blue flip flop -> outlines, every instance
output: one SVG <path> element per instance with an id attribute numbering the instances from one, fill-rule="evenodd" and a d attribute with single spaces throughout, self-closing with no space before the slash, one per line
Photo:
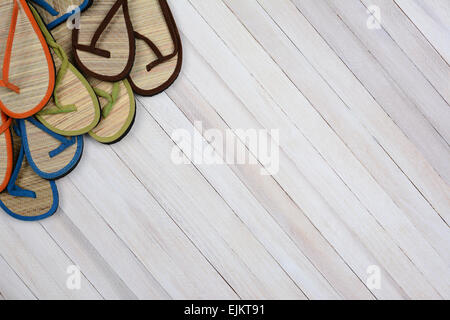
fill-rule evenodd
<path id="1" fill-rule="evenodd" d="M 50 180 L 54 180 L 63 177 L 72 171 L 80 161 L 83 150 L 83 136 L 67 137 L 54 133 L 34 118 L 32 117 L 23 120 L 18 120 L 18 124 L 22 141 L 24 152 L 31 167 L 40 177 Z"/>
<path id="2" fill-rule="evenodd" d="M 0 207 L 8 214 L 17 219 L 27 221 L 32 221 L 41 220 L 54 214 L 57 210 L 59 201 L 58 192 L 55 181 L 49 181 L 38 176 L 33 170 L 29 164 L 25 156 L 25 151 L 20 136 L 20 128 L 15 124 L 13 132 L 13 147 L 16 160 L 14 169 L 6 190 L 0 194 Z"/>

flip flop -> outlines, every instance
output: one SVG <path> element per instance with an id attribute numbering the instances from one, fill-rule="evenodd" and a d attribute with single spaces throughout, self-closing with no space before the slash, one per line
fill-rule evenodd
<path id="1" fill-rule="evenodd" d="M 36 9 L 31 6 L 31 10 L 51 50 L 56 67 L 58 71 L 55 83 L 55 90 L 51 101 L 36 116 L 39 121 L 52 131 L 65 136 L 74 136 L 81 135 L 88 132 L 96 126 L 100 119 L 100 106 L 96 95 L 94 91 L 82 74 L 70 63 L 67 54 L 60 44 L 55 41 Z M 40 5 L 44 5 L 45 1 L 31 0 Z M 64 16 L 61 17 L 52 21 L 60 21 Z M 51 11 L 54 15 L 60 13 Z"/>
<path id="2" fill-rule="evenodd" d="M 53 92 L 55 80 L 55 72 L 52 58 L 44 38 L 25 0 L 2 0 L 0 4 L 0 61 L 2 61 L 2 69 L 0 81 L 0 109 L 9 116 L 15 118 L 26 118 L 40 111 L 48 102 Z"/>
<path id="3" fill-rule="evenodd" d="M 4 190 L 8 183 L 11 176 L 12 170 L 13 156 L 11 135 L 10 130 L 10 126 L 12 119 L 7 117 L 4 113 L 0 111 L 1 117 L 2 122 L 0 126 L 0 192 Z"/>
<path id="4" fill-rule="evenodd" d="M 54 180 L 63 177 L 72 171 L 80 161 L 83 149 L 83 136 L 71 137 L 65 137 L 57 134 L 48 129 L 35 119 L 31 117 L 26 119 L 18 120 L 18 124 L 22 141 L 23 148 L 29 164 L 34 171 L 41 177 L 48 180 Z"/>
<path id="5" fill-rule="evenodd" d="M 135 97 L 130 85 L 126 79 L 121 81 L 113 82 L 102 81 L 89 76 L 87 81 L 91 84 L 99 98 L 100 104 L 102 110 L 100 123 L 93 129 L 88 134 L 100 143 L 111 144 L 120 141 L 129 131 L 134 121 L 136 110 Z M 57 43 L 64 48 L 71 48 L 71 31 L 65 26 L 60 24 L 50 30 Z M 45 2 L 42 6 L 36 8 L 43 18 L 46 12 L 54 10 L 53 6 L 57 4 L 59 0 L 50 0 Z M 44 20 L 45 24 L 53 20 Z M 92 6 L 89 11 L 94 10 L 95 6 Z M 74 58 L 69 54 L 69 60 Z"/>
<path id="6" fill-rule="evenodd" d="M 103 81 L 116 82 L 125 79 L 129 74 L 135 58 L 135 43 L 132 26 L 129 15 L 128 8 L 128 0 L 103 0 L 93 2 L 90 10 L 86 11 L 81 17 L 80 22 L 80 29 L 74 28 L 72 37 L 73 43 L 73 53 L 77 65 L 83 73 Z"/>
<path id="7" fill-rule="evenodd" d="M 41 220 L 54 214 L 57 210 L 59 201 L 57 188 L 55 182 L 46 180 L 38 176 L 33 170 L 27 161 L 24 150 L 21 143 L 21 139 L 16 134 L 19 130 L 16 126 L 13 132 L 13 145 L 16 164 L 6 190 L 0 193 L 0 207 L 7 213 L 13 217 L 20 220 L 30 221 Z"/>
<path id="8" fill-rule="evenodd" d="M 182 62 L 182 48 L 180 36 L 174 19 L 168 4 L 166 0 L 134 0 L 129 2 L 129 11 L 136 41 L 136 55 L 134 64 L 131 72 L 128 78 L 133 90 L 138 94 L 145 96 L 151 96 L 159 93 L 166 89 L 173 83 L 180 73 Z"/>
<path id="9" fill-rule="evenodd" d="M 102 81 L 91 78 L 89 80 L 98 96 L 100 100 L 102 111 L 102 118 L 97 126 L 89 132 L 89 135 L 99 142 L 106 144 L 112 144 L 121 140 L 130 130 L 134 122 L 136 113 L 135 98 L 131 87 L 128 81 L 125 80 L 113 83 Z"/>

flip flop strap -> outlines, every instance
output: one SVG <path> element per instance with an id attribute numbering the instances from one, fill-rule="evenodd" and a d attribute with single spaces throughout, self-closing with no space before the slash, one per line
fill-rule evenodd
<path id="1" fill-rule="evenodd" d="M 73 136 L 69 138 L 67 138 L 61 135 L 55 133 L 50 130 L 44 126 L 40 124 L 39 128 L 43 131 L 57 140 L 62 143 L 57 147 L 57 148 L 49 152 L 50 159 L 60 154 L 68 148 L 76 143 L 76 137 Z"/>
<path id="2" fill-rule="evenodd" d="M 48 45 L 51 47 L 62 62 L 61 66 L 56 76 L 54 93 L 53 97 L 56 107 L 52 108 L 45 108 L 38 113 L 41 115 L 49 115 L 74 112 L 78 110 L 74 104 L 64 105 L 61 104 L 58 97 L 56 93 L 61 83 L 69 68 L 70 63 L 67 55 L 62 47 L 54 41 L 48 33 L 44 32 Z"/>
<path id="3" fill-rule="evenodd" d="M 53 16 L 55 16 L 59 15 L 59 12 L 54 9 L 51 5 L 44 0 L 30 0 L 45 10 Z"/>
<path id="4" fill-rule="evenodd" d="M 17 0 L 14 0 L 13 12 L 12 15 L 10 28 L 8 36 L 3 64 L 3 79 L 0 79 L 0 87 L 4 87 L 9 89 L 13 91 L 18 94 L 20 93 L 20 88 L 17 86 L 9 82 L 9 76 L 10 62 L 15 31 L 16 29 L 17 22 L 19 10 L 19 6 Z"/>
<path id="5" fill-rule="evenodd" d="M 165 0 L 159 0 L 159 3 L 163 11 L 163 14 L 169 29 L 170 34 L 172 41 L 174 44 L 174 49 L 172 53 L 168 55 L 164 56 L 156 45 L 147 37 L 143 35 L 138 32 L 134 31 L 135 38 L 144 41 L 152 50 L 155 54 L 157 58 L 156 60 L 148 64 L 146 67 L 147 72 L 151 71 L 154 67 L 171 59 L 177 55 L 179 51 L 179 42 L 177 38 L 175 23 L 174 19 L 170 12 L 170 8 Z"/>
<path id="6" fill-rule="evenodd" d="M 122 6 L 127 4 L 127 0 L 117 0 L 111 8 L 96 30 L 91 40 L 90 45 L 75 44 L 76 50 L 85 51 L 106 58 L 110 58 L 111 54 L 109 51 L 97 48 L 96 49 L 96 45 L 102 34 L 106 29 L 114 16 L 120 8 Z"/>
<path id="7" fill-rule="evenodd" d="M 16 185 L 16 183 L 20 170 L 21 169 L 24 157 L 24 147 L 22 143 L 21 146 L 15 169 L 14 170 L 12 174 L 9 182 L 7 188 L 8 193 L 12 196 L 19 197 L 36 198 L 36 193 L 33 191 L 24 189 Z M 13 127 L 13 129 L 19 137 L 21 137 L 20 130 L 16 123 Z"/>
<path id="8" fill-rule="evenodd" d="M 106 106 L 102 108 L 102 117 L 107 118 L 116 103 L 119 96 L 120 90 L 120 86 L 119 82 L 115 82 L 113 85 L 112 93 L 110 94 L 107 92 L 103 90 L 98 88 L 94 88 L 95 93 L 99 96 L 105 98 L 108 102 Z"/>
<path id="9" fill-rule="evenodd" d="M 12 118 L 8 118 L 6 122 L 3 123 L 0 127 L 0 134 L 2 134 L 7 130 L 8 130 L 12 122 Z"/>

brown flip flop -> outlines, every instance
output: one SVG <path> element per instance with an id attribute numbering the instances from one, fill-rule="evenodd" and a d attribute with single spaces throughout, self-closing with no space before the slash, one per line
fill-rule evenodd
<path id="1" fill-rule="evenodd" d="M 125 79 L 131 71 L 135 56 L 135 43 L 132 26 L 129 15 L 127 0 L 103 0 L 93 2 L 90 9 L 81 15 L 80 22 L 80 29 L 74 28 L 72 38 L 73 53 L 77 65 L 84 74 L 104 81 L 115 82 Z"/>
<path id="2" fill-rule="evenodd" d="M 136 93 L 145 96 L 151 96 L 159 93 L 168 88 L 175 80 L 180 73 L 182 62 L 182 46 L 180 36 L 174 19 L 172 13 L 166 0 L 134 0 L 129 2 L 129 11 L 136 41 L 136 55 L 134 64 L 129 77 L 130 84 Z"/>

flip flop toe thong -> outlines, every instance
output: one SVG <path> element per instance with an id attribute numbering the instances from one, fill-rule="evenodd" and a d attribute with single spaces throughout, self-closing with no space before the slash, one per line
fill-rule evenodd
<path id="1" fill-rule="evenodd" d="M 0 76 L 0 108 L 9 116 L 15 118 L 26 118 L 41 110 L 48 102 L 54 89 L 55 73 L 52 57 L 42 34 L 25 0 L 2 0 L 0 4 L 0 64 L 2 68 Z"/>
<path id="2" fill-rule="evenodd" d="M 7 190 L 0 193 L 0 207 L 11 216 L 17 219 L 28 221 L 40 220 L 50 216 L 56 212 L 58 205 L 58 192 L 55 182 L 46 180 L 38 176 L 33 170 L 27 161 L 24 150 L 21 143 L 21 139 L 13 132 L 13 144 L 16 163 L 11 179 L 8 184 Z M 16 128 L 16 132 L 21 129 Z"/>

